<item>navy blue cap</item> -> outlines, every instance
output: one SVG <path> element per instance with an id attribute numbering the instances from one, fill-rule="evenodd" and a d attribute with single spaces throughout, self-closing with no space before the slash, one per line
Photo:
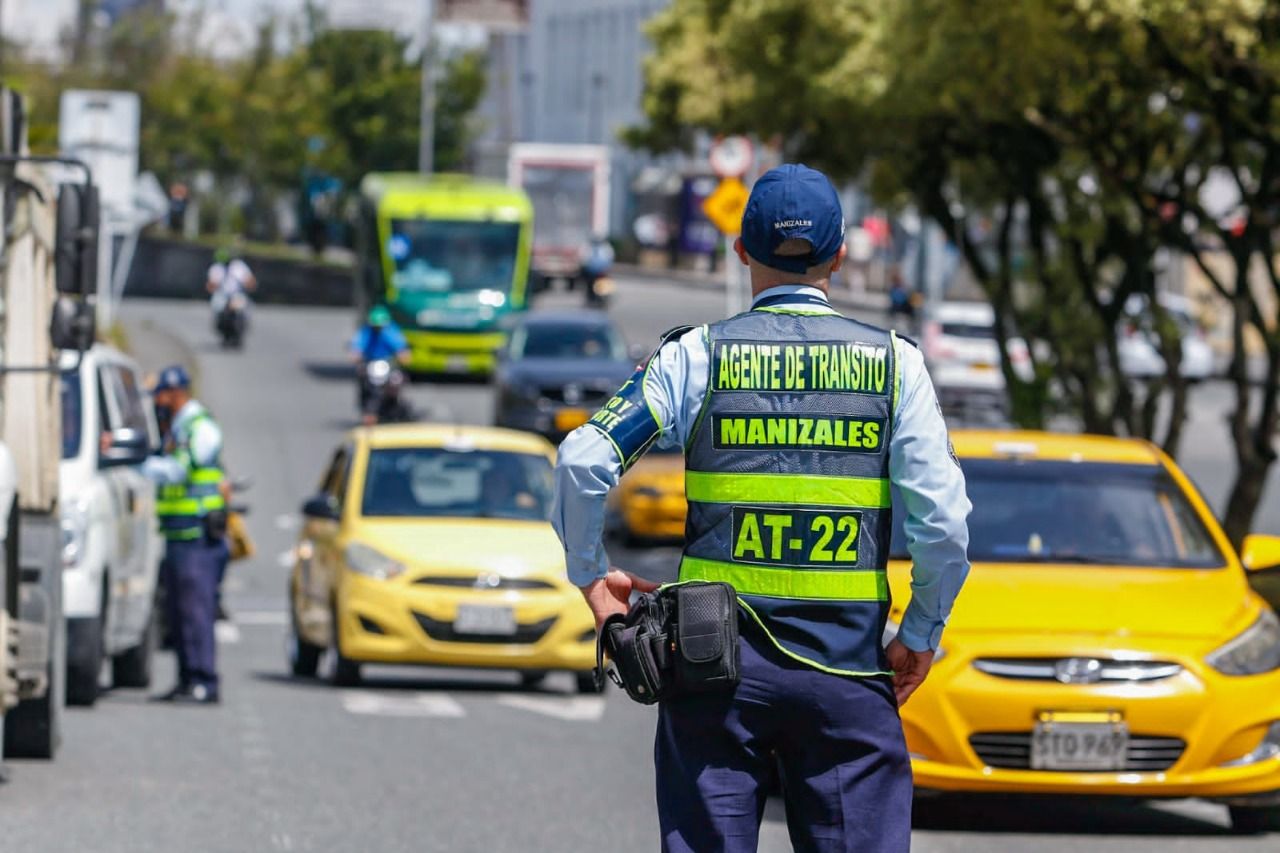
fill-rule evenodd
<path id="1" fill-rule="evenodd" d="M 822 173 L 801 164 L 784 164 L 767 172 L 756 181 L 751 191 L 743 216 L 741 238 L 747 254 L 765 266 L 789 272 L 802 273 L 833 258 L 844 243 L 844 219 L 838 195 L 830 180 Z M 778 255 L 774 252 L 785 240 L 802 239 L 810 243 L 810 253 L 802 255 Z"/>
<path id="2" fill-rule="evenodd" d="M 159 374 L 156 381 L 154 392 L 178 388 L 185 389 L 190 387 L 190 378 L 184 367 L 180 365 L 172 365 L 163 369 Z"/>

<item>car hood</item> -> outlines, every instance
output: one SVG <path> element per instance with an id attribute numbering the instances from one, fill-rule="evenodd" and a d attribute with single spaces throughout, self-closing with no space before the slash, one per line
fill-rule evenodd
<path id="1" fill-rule="evenodd" d="M 583 359 L 535 358 L 522 360 L 505 365 L 502 370 L 501 379 L 506 382 L 519 384 L 532 383 L 551 385 L 575 382 L 593 386 L 597 384 L 607 386 L 612 390 L 617 388 L 631 376 L 635 369 L 634 363 L 607 359 Z"/>
<path id="2" fill-rule="evenodd" d="M 620 488 L 633 490 L 642 487 L 654 488 L 666 492 L 684 492 L 685 459 L 682 454 L 651 453 L 641 458 L 632 469 L 625 473 L 620 483 Z"/>
<path id="3" fill-rule="evenodd" d="M 947 637 L 959 637 L 966 633 L 1017 633 L 1031 635 L 1084 634 L 1117 637 L 1163 637 L 1221 639 L 1238 634 L 1254 616 L 1254 607 L 1241 569 L 1235 566 L 1219 569 L 1167 569 L 1091 566 L 1064 566 L 975 563 L 957 600 L 947 630 Z M 909 566 L 896 562 L 891 570 L 895 618 L 899 618 L 909 596 Z"/>
<path id="4" fill-rule="evenodd" d="M 541 521 L 522 521 L 502 519 L 429 519 L 364 520 L 354 532 L 349 541 L 365 544 L 405 564 L 412 574 L 427 571 L 438 574 L 474 575 L 479 572 L 491 572 L 506 577 L 530 577 L 567 582 L 562 546 L 549 523 Z"/>

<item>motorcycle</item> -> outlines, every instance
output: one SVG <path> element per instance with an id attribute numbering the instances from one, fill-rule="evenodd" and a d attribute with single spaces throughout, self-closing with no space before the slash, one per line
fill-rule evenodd
<path id="1" fill-rule="evenodd" d="M 408 422 L 414 419 L 413 411 L 401 394 L 407 378 L 404 372 L 389 359 L 373 359 L 363 363 L 360 372 L 360 398 L 362 421 L 365 425 L 384 423 Z"/>
<path id="2" fill-rule="evenodd" d="M 243 293 L 235 293 L 228 297 L 223 305 L 216 315 L 215 327 L 220 337 L 221 344 L 225 348 L 240 348 L 243 344 L 243 340 L 248 324 L 248 297 Z"/>

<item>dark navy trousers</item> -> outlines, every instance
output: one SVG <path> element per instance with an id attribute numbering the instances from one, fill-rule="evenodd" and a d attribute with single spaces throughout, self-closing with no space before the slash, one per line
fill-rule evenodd
<path id="1" fill-rule="evenodd" d="M 672 853 L 753 853 L 775 766 L 780 769 L 792 846 L 802 853 L 904 853 L 909 850 L 913 788 L 911 770 L 891 682 L 887 677 L 855 678 L 825 673 L 786 657 L 755 626 L 743 625 L 741 648 L 741 682 L 734 691 L 691 696 L 661 704 L 655 746 L 657 797 L 663 852 Z"/>
<path id="2" fill-rule="evenodd" d="M 221 542 L 202 538 L 194 541 L 168 541 L 162 566 L 166 587 L 167 612 L 172 640 L 177 655 L 179 684 L 188 687 L 203 685 L 216 693 L 218 685 L 216 666 L 216 643 L 214 631 L 218 583 L 224 547 Z"/>

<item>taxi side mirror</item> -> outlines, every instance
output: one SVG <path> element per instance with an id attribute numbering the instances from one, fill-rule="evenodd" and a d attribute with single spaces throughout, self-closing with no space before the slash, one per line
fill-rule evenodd
<path id="1" fill-rule="evenodd" d="M 1280 536 L 1275 536 L 1259 534 L 1251 534 L 1245 538 L 1240 555 L 1244 567 L 1251 572 L 1257 572 L 1280 567 Z"/>
<path id="2" fill-rule="evenodd" d="M 340 518 L 340 509 L 337 501 L 333 496 L 326 493 L 322 493 L 313 497 L 305 502 L 302 507 L 302 514 L 308 518 L 336 521 Z"/>

